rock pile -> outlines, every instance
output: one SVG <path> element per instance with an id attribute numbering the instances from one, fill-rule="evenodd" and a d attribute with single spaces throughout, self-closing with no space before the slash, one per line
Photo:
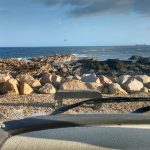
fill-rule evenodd
<path id="1" fill-rule="evenodd" d="M 150 59 L 136 56 L 131 57 L 129 61 L 115 60 L 100 61 L 93 59 L 78 59 L 71 55 L 55 55 L 53 56 L 49 56 L 32 58 L 30 61 L 26 61 L 13 59 L 0 59 L 0 94 L 21 94 L 21 95 L 34 93 L 47 94 L 55 94 L 56 91 L 60 89 L 63 90 L 86 90 L 91 89 L 98 90 L 105 94 L 120 94 L 144 93 L 150 93 Z"/>
<path id="2" fill-rule="evenodd" d="M 79 78 L 73 77 L 69 79 L 67 77 L 66 79 L 60 76 L 53 74 L 49 73 L 45 73 L 47 74 L 43 74 L 40 78 L 35 78 L 29 74 L 22 74 L 16 77 L 16 79 L 12 77 L 7 74 L 0 74 L 0 93 L 3 94 L 19 94 L 24 95 L 33 93 L 48 94 L 55 94 L 57 90 L 62 90 L 66 91 L 71 90 L 98 90 L 102 93 L 107 94 L 116 94 L 120 95 L 136 93 L 150 93 L 150 77 L 146 75 L 134 76 L 126 75 L 122 75 L 113 79 L 110 77 L 100 75 L 100 76 L 93 74 L 84 74 Z"/>

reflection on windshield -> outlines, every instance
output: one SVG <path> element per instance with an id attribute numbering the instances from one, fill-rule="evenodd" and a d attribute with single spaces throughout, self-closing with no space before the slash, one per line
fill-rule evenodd
<path id="1" fill-rule="evenodd" d="M 74 107 L 65 113 L 73 114 L 88 113 L 125 113 L 136 112 L 137 109 L 149 106 L 150 101 L 140 101 L 150 97 L 150 48 L 149 37 L 150 33 L 149 20 L 150 13 L 147 8 L 150 2 L 122 2 L 118 0 L 114 2 L 110 1 L 104 1 L 96 0 L 92 1 L 84 0 L 77 1 L 71 0 L 56 0 L 55 2 L 51 0 L 30 0 L 23 2 L 18 1 L 10 2 L 2 0 L 0 3 L 0 77 L 0 112 L 3 113 L 6 120 L 10 120 L 23 118 L 33 116 L 50 114 L 60 107 L 74 104 L 89 99 L 102 99 L 107 98 L 111 99 L 119 97 L 118 101 L 108 103 L 96 104 L 93 106 L 89 105 L 80 105 L 80 107 Z M 137 102 L 118 102 L 126 97 L 135 98 L 141 97 L 141 100 Z"/>

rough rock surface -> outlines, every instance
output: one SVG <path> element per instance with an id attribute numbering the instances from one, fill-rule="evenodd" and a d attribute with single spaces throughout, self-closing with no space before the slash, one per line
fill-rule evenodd
<path id="1" fill-rule="evenodd" d="M 32 87 L 35 88 L 37 88 L 41 86 L 41 84 L 39 80 L 37 79 L 36 78 L 32 84 Z"/>
<path id="2" fill-rule="evenodd" d="M 17 80 L 20 82 L 24 82 L 30 85 L 31 87 L 35 80 L 30 74 L 22 74 L 17 76 Z"/>
<path id="3" fill-rule="evenodd" d="M 103 85 L 99 83 L 93 82 L 89 82 L 91 83 L 86 83 L 87 88 L 91 90 L 95 90 L 102 91 L 102 89 Z"/>
<path id="4" fill-rule="evenodd" d="M 114 84 L 110 84 L 108 90 L 110 95 L 111 94 L 117 94 L 122 95 L 123 94 L 127 94 L 127 92 L 121 88 L 121 86 L 117 83 L 112 83 Z"/>
<path id="5" fill-rule="evenodd" d="M 146 75 L 138 75 L 134 77 L 136 78 L 136 79 L 144 83 L 145 84 L 149 83 L 150 81 L 150 77 Z"/>
<path id="6" fill-rule="evenodd" d="M 3 83 L 10 79 L 10 76 L 6 74 L 0 74 L 0 83 Z"/>
<path id="7" fill-rule="evenodd" d="M 59 87 L 62 82 L 62 77 L 61 77 L 57 75 L 55 75 L 55 77 L 54 75 L 52 79 L 52 83 L 55 87 L 59 88 Z"/>
<path id="8" fill-rule="evenodd" d="M 131 93 L 136 92 L 140 92 L 144 86 L 143 87 L 143 83 L 134 78 L 129 78 L 122 86 L 127 92 Z"/>
<path id="9" fill-rule="evenodd" d="M 32 93 L 33 91 L 32 87 L 26 83 L 25 82 L 21 82 L 19 86 L 19 91 L 21 95 L 27 95 Z"/>
<path id="10" fill-rule="evenodd" d="M 129 75 L 122 75 L 117 78 L 117 84 L 118 82 L 121 86 L 122 85 L 130 78 L 132 77 Z"/>
<path id="11" fill-rule="evenodd" d="M 39 89 L 39 92 L 42 94 L 55 94 L 56 92 L 56 90 L 52 84 L 48 83 L 47 82 L 44 86 Z"/>
<path id="12" fill-rule="evenodd" d="M 45 73 L 40 79 L 41 84 L 44 85 L 47 83 L 52 83 L 53 74 L 49 73 Z"/>
<path id="13" fill-rule="evenodd" d="M 18 87 L 18 83 L 16 79 L 11 79 L 7 80 L 4 84 L 2 88 L 2 92 L 1 90 L 2 94 L 19 94 Z"/>
<path id="14" fill-rule="evenodd" d="M 143 93 L 149 93 L 149 89 L 145 87 L 140 91 Z"/>
<path id="15" fill-rule="evenodd" d="M 81 79 L 82 82 L 93 82 L 100 83 L 100 81 L 98 77 L 94 74 L 84 74 Z"/>
<path id="16" fill-rule="evenodd" d="M 60 88 L 62 90 L 66 90 L 64 91 L 69 90 L 86 90 L 89 88 L 85 85 L 87 84 L 78 80 L 70 80 L 72 81 L 67 81 L 63 84 L 62 85 Z"/>
<path id="17" fill-rule="evenodd" d="M 48 72 L 54 69 L 54 68 L 51 64 L 48 64 L 41 66 L 39 70 L 39 72 L 43 73 L 44 72 Z"/>
<path id="18" fill-rule="evenodd" d="M 99 78 L 101 83 L 104 85 L 107 85 L 108 83 L 108 85 L 113 83 L 108 77 L 104 76 L 100 76 Z"/>

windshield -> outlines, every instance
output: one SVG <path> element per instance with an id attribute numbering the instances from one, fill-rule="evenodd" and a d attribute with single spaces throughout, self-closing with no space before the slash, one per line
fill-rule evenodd
<path id="1" fill-rule="evenodd" d="M 98 99 L 104 102 L 99 103 L 94 100 L 77 105 L 65 113 L 69 114 L 92 113 L 127 113 L 136 112 L 137 109 L 144 107 L 149 108 L 150 104 L 149 100 L 150 92 L 150 1 L 130 0 L 38 0 L 27 0 L 23 1 L 19 0 L 1 0 L 0 3 L 0 112 L 3 113 L 6 120 L 11 120 L 35 116 L 50 114 L 55 110 L 61 107 L 66 106 L 90 99 Z M 110 103 L 105 103 L 105 100 L 110 100 Z M 126 101 L 122 101 L 125 97 Z"/>

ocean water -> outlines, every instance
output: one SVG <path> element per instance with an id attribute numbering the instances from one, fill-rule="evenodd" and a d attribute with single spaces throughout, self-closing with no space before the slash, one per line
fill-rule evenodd
<path id="1" fill-rule="evenodd" d="M 40 56 L 44 56 L 58 54 L 73 54 L 77 56 L 78 57 L 92 57 L 96 58 L 100 60 L 115 59 L 119 59 L 126 60 L 133 55 L 139 55 L 145 57 L 150 57 L 150 46 L 146 45 L 140 45 L 138 46 L 103 46 L 79 47 L 0 47 L 0 58 L 9 58 L 26 59 L 30 59 L 31 57 Z"/>

